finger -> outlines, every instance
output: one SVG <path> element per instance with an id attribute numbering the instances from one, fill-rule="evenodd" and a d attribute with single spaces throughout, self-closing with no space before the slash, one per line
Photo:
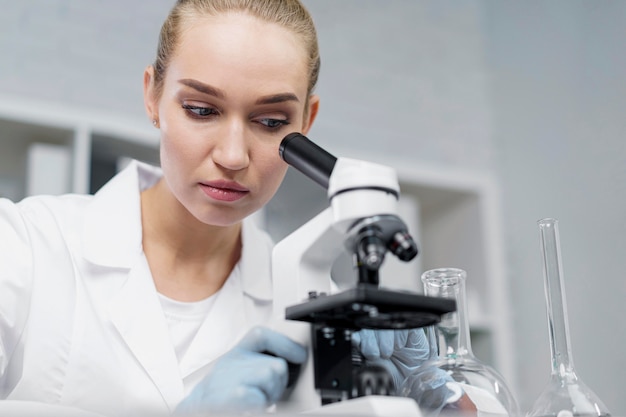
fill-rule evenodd
<path id="1" fill-rule="evenodd" d="M 376 335 L 374 331 L 369 329 L 364 329 L 359 332 L 360 333 L 361 341 L 359 348 L 361 353 L 365 358 L 370 360 L 375 359 L 380 357 L 380 351 L 378 341 Z"/>
<path id="2" fill-rule="evenodd" d="M 407 346 L 409 330 L 395 330 L 394 333 L 395 338 L 394 339 L 394 346 L 395 350 L 398 350 L 403 348 Z"/>
<path id="3" fill-rule="evenodd" d="M 378 340 L 378 344 L 381 357 L 385 359 L 389 358 L 393 355 L 394 351 L 394 342 L 395 336 L 393 330 L 379 330 L 375 332 Z"/>
<path id="4" fill-rule="evenodd" d="M 439 353 L 438 350 L 438 346 L 436 332 L 434 326 L 431 326 L 424 330 L 429 348 L 430 352 L 429 353 L 429 358 L 437 358 Z"/>
<path id="5" fill-rule="evenodd" d="M 297 364 L 301 364 L 305 362 L 307 357 L 307 352 L 304 347 L 282 334 L 264 327 L 259 326 L 251 329 L 238 344 L 239 348 L 255 352 L 262 352 L 266 351 L 283 358 L 290 362 Z"/>
<path id="6" fill-rule="evenodd" d="M 236 409 L 223 410 L 232 413 L 243 414 L 243 413 L 255 415 L 264 413 L 265 409 L 276 401 L 270 402 L 265 392 L 264 392 L 256 387 L 251 387 L 245 390 L 244 395 L 239 398 L 243 399 L 235 405 Z"/>
<path id="7" fill-rule="evenodd" d="M 431 358 L 430 351 L 430 345 L 425 333 L 422 329 L 413 329 L 406 332 L 406 342 L 404 347 L 396 349 L 390 359 L 402 373 L 405 376 L 407 376 L 423 363 Z M 395 340 L 398 344 L 398 339 Z"/>
<path id="8" fill-rule="evenodd" d="M 425 361 L 432 358 L 431 353 L 431 346 L 424 332 L 420 329 L 417 329 L 409 331 L 407 341 L 405 347 L 394 350 L 393 358 L 399 361 L 410 368 L 415 368 Z"/>
<path id="9" fill-rule="evenodd" d="M 280 399 L 287 385 L 288 379 L 288 368 L 286 360 L 281 358 L 255 353 L 254 369 L 250 369 L 249 377 L 245 383 L 248 387 L 260 390 L 264 394 L 266 405 L 271 405 Z"/>
<path id="10" fill-rule="evenodd" d="M 238 415 L 243 413 L 256 415 L 261 413 L 270 405 L 266 394 L 256 386 L 246 386 L 242 385 L 227 393 L 219 392 L 212 396 L 212 402 L 196 407 L 193 411 L 195 416 L 215 414 L 224 415 Z M 178 415 L 185 416 L 188 410 L 183 409 L 179 410 L 177 408 Z"/>
<path id="11" fill-rule="evenodd" d="M 418 329 L 413 329 L 408 332 L 408 334 L 406 346 L 410 348 L 419 349 L 428 351 L 430 348 L 430 344 L 424 331 L 421 327 Z"/>

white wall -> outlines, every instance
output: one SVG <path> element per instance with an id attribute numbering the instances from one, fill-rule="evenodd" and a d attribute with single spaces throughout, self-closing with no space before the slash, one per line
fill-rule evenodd
<path id="1" fill-rule="evenodd" d="M 492 83 L 496 158 L 502 186 L 510 280 L 515 302 L 519 383 L 524 401 L 534 398 L 548 379 L 549 361 L 538 235 L 536 219 L 553 216 L 560 220 L 561 243 L 574 358 L 579 375 L 605 402 L 614 415 L 626 415 L 626 404 L 621 375 L 626 366 L 624 347 L 626 340 L 625 308 L 626 292 L 626 148 L 626 2 L 620 1 L 561 1 L 485 2 L 485 30 Z"/>
<path id="2" fill-rule="evenodd" d="M 20 1 L 0 0 L 0 93 L 25 96 L 73 105 L 94 113 L 103 110 L 129 115 L 143 116 L 142 77 L 144 68 L 155 59 L 156 39 L 161 24 L 173 2 L 168 0 L 146 2 L 118 0 L 24 0 Z M 46 109 L 35 108 L 32 112 L 45 112 Z"/>
<path id="3" fill-rule="evenodd" d="M 624 143 L 626 2 L 566 0 L 526 2 L 463 0 L 305 0 L 317 22 L 322 51 L 322 73 L 318 90 L 323 106 L 311 136 L 330 149 L 335 144 L 374 153 L 392 153 L 407 162 L 488 172 L 498 175 L 503 194 L 508 272 L 514 294 L 511 298 L 517 338 L 519 398 L 526 409 L 548 377 L 549 361 L 536 220 L 546 216 L 560 217 L 574 355 L 581 376 L 605 401 L 615 415 L 626 415 L 626 400 L 619 387 L 619 369 L 626 368 L 622 346 L 626 345 L 626 326 L 622 320 L 626 290 L 625 270 L 626 222 L 626 147 Z M 141 94 L 142 69 L 153 60 L 158 27 L 174 0 L 131 1 L 119 0 L 0 0 L 0 95 L 17 95 L 67 104 L 96 112 L 116 113 L 145 120 Z M 33 112 L 45 112 L 46 108 L 33 108 Z"/>
<path id="4" fill-rule="evenodd" d="M 307 4 L 317 24 L 322 58 L 322 69 L 318 91 L 322 99 L 319 119 L 312 133 L 318 141 L 331 148 L 334 141 L 368 151 L 392 153 L 413 163 L 420 161 L 469 169 L 488 170 L 492 167 L 491 114 L 487 91 L 488 72 L 485 66 L 480 3 L 465 1 L 359 0 L 326 1 L 308 0 Z"/>

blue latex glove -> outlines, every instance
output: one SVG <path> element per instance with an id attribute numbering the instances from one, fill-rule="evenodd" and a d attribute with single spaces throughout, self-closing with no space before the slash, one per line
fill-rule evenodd
<path id="1" fill-rule="evenodd" d="M 397 390 L 396 394 L 414 398 L 426 416 L 437 416 L 443 408 L 458 401 L 463 396 L 463 391 L 460 385 L 446 372 L 426 361 L 437 359 L 437 344 L 431 332 L 428 337 L 422 328 L 409 330 L 372 330 L 366 329 L 353 333 L 352 338 L 353 346 L 357 347 L 365 359 L 366 365 L 378 365 L 384 367 L 391 375 Z"/>
<path id="2" fill-rule="evenodd" d="M 177 407 L 175 415 L 185 415 L 223 413 L 229 414 L 250 413 L 260 413 L 280 399 L 286 387 L 288 379 L 288 370 L 287 361 L 300 365 L 306 361 L 307 353 L 306 349 L 280 333 L 261 327 L 255 327 L 231 350 L 218 359 L 210 372 Z"/>
<path id="3" fill-rule="evenodd" d="M 361 353 L 364 357 L 367 365 L 379 365 L 390 371 L 395 387 L 399 388 L 406 377 L 415 371 L 422 363 L 436 355 L 436 351 L 428 340 L 422 328 L 407 330 L 376 330 L 364 329 L 352 334 L 352 343 Z"/>
<path id="4" fill-rule="evenodd" d="M 424 415 L 428 417 L 438 416 L 444 407 L 450 406 L 456 403 L 463 397 L 464 393 L 460 384 L 453 380 L 451 376 L 443 370 L 435 366 L 429 364 L 425 364 L 407 378 L 403 386 L 403 390 L 402 395 L 412 398 L 417 402 Z"/>

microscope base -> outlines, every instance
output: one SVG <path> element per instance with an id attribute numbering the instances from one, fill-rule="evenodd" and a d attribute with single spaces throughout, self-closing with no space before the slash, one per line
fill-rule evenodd
<path id="1" fill-rule="evenodd" d="M 302 413 L 302 415 L 309 417 L 323 416 L 348 416 L 371 417 L 387 417 L 391 416 L 414 417 L 422 417 L 422 414 L 416 402 L 411 398 L 387 396 L 378 396 L 372 395 L 343 401 L 327 405 L 320 408 Z"/>

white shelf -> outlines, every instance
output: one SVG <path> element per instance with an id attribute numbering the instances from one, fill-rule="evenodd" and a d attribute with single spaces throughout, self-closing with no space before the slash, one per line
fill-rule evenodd
<path id="1" fill-rule="evenodd" d="M 49 102 L 28 100 L 22 98 L 1 95 L 0 100 L 0 164 L 0 191 L 13 200 L 18 200 L 26 196 L 28 187 L 27 160 L 28 150 L 31 145 L 39 143 L 66 146 L 71 155 L 72 163 L 70 174 L 71 181 L 65 192 L 87 193 L 94 191 L 115 173 L 112 162 L 120 157 L 131 157 L 153 163 L 158 163 L 158 136 L 147 120 L 143 123 L 137 121 L 99 112 L 94 113 Z M 51 193 L 59 193 L 55 188 Z"/>

